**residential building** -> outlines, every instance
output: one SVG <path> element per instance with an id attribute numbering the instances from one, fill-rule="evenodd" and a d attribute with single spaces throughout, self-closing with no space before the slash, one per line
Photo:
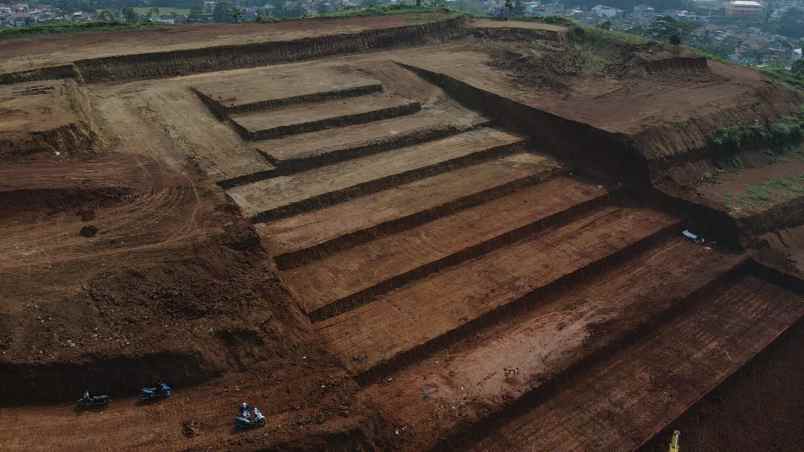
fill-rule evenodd
<path id="1" fill-rule="evenodd" d="M 604 5 L 597 5 L 591 9 L 592 13 L 598 17 L 603 18 L 613 18 L 622 15 L 623 10 L 616 8 Z"/>
<path id="2" fill-rule="evenodd" d="M 763 13 L 764 7 L 759 1 L 751 0 L 733 0 L 728 3 L 726 7 L 726 15 L 734 17 L 755 17 L 759 16 Z"/>

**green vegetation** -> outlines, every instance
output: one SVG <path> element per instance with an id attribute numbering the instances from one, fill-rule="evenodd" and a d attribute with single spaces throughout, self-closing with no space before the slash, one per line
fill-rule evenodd
<path id="1" fill-rule="evenodd" d="M 189 15 L 191 9 L 187 8 L 161 7 L 132 7 L 133 11 L 140 16 L 148 16 L 149 14 L 160 15 L 165 15 L 169 16 L 173 14 L 180 15 Z"/>
<path id="2" fill-rule="evenodd" d="M 704 50 L 697 48 L 685 47 L 689 50 L 693 52 L 702 57 L 712 60 L 720 62 L 726 64 L 733 64 L 725 57 L 721 55 Z"/>
<path id="3" fill-rule="evenodd" d="M 799 175 L 772 179 L 761 183 L 748 186 L 745 190 L 738 194 L 727 196 L 727 204 L 731 209 L 758 208 L 763 208 L 775 203 L 787 201 L 804 195 L 804 175 Z"/>
<path id="4" fill-rule="evenodd" d="M 375 6 L 348 8 L 321 14 L 315 17 L 333 18 L 356 17 L 379 16 L 419 13 L 430 13 L 435 11 L 442 12 L 450 12 L 445 8 L 438 8 L 410 5 L 390 5 L 382 6 Z"/>
<path id="5" fill-rule="evenodd" d="M 135 30 L 152 27 L 157 24 L 143 23 L 133 23 L 133 24 L 117 22 L 92 22 L 84 23 L 62 22 L 57 22 L 43 25 L 21 28 L 16 28 L 0 29 L 0 40 L 5 39 L 31 35 L 61 33 L 87 32 L 90 31 L 114 31 Z"/>
<path id="6" fill-rule="evenodd" d="M 798 147 L 804 137 L 804 106 L 801 111 L 796 115 L 785 117 L 771 124 L 754 123 L 750 125 L 736 126 L 719 129 L 710 139 L 710 146 L 721 156 L 721 160 L 730 161 L 738 151 L 767 146 L 773 151 L 779 153 Z"/>
<path id="7" fill-rule="evenodd" d="M 647 43 L 646 39 L 637 35 L 618 31 L 608 30 L 596 27 L 585 27 L 576 25 L 572 28 L 571 37 L 573 42 L 585 44 L 594 47 L 609 47 L 613 44 L 618 44 L 639 45 Z"/>
<path id="8" fill-rule="evenodd" d="M 793 88 L 800 90 L 804 90 L 804 68 L 799 69 L 798 67 L 794 66 L 792 70 L 787 70 L 786 68 L 779 66 L 769 66 L 759 69 L 762 73 L 773 79 L 777 80 Z"/>
<path id="9" fill-rule="evenodd" d="M 526 16 L 520 17 L 512 17 L 511 20 L 515 20 L 521 22 L 533 22 L 570 27 L 579 25 L 571 19 L 565 17 L 557 16 L 534 17 Z M 499 17 L 495 17 L 484 15 L 470 14 L 472 17 L 489 19 L 502 21 L 503 19 Z"/>

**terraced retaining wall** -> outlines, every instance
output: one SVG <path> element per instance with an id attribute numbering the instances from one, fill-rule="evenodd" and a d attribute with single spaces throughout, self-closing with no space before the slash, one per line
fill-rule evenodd
<path id="1" fill-rule="evenodd" d="M 224 46 L 167 52 L 161 52 L 82 60 L 75 62 L 85 81 L 90 82 L 130 80 L 178 76 L 196 73 L 253 67 L 304 60 L 313 58 L 407 45 L 421 44 L 426 40 L 451 38 L 464 33 L 464 18 L 458 17 L 441 21 L 412 26 L 366 31 L 341 35 L 231 46 Z"/>

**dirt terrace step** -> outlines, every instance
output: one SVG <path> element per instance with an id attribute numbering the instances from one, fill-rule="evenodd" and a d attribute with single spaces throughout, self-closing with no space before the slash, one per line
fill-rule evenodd
<path id="1" fill-rule="evenodd" d="M 407 425 L 416 435 L 404 448 L 410 450 L 424 450 L 432 447 L 437 440 L 463 426 L 471 425 L 508 407 L 515 401 L 529 394 L 608 347 L 618 343 L 639 328 L 647 328 L 653 322 L 686 303 L 693 294 L 703 293 L 723 274 L 739 267 L 746 257 L 723 253 L 689 242 L 677 234 L 624 260 L 621 265 L 609 266 L 599 273 L 547 292 L 466 336 L 395 373 L 390 383 L 380 382 L 367 387 L 361 397 L 379 405 L 394 425 Z M 592 448 L 587 450 L 621 450 Z M 565 450 L 547 448 L 538 450 Z"/>
<path id="2" fill-rule="evenodd" d="M 332 350 L 341 357 L 349 369 L 359 374 L 380 365 L 391 366 L 390 360 L 404 360 L 411 352 L 484 316 L 592 265 L 603 266 L 609 260 L 639 249 L 637 245 L 658 234 L 678 227 L 678 220 L 660 212 L 647 209 L 612 206 L 605 206 L 576 221 L 541 232 L 526 240 L 496 250 L 479 258 L 449 269 L 380 297 L 369 304 L 319 323 L 319 331 Z"/>
<path id="3" fill-rule="evenodd" d="M 397 232 L 504 195 L 518 188 L 535 184 L 565 170 L 557 161 L 543 155 L 528 153 L 517 153 L 512 155 L 420 179 L 365 196 L 352 199 L 342 203 L 267 223 L 257 224 L 256 228 L 266 246 L 276 258 L 281 269 L 290 268 L 339 250 L 391 233 Z"/>
<path id="4" fill-rule="evenodd" d="M 337 99 L 316 103 L 296 104 L 265 111 L 232 114 L 230 117 L 236 130 L 245 140 L 259 140 L 350 125 L 370 122 L 414 113 L 420 111 L 421 103 L 397 96 L 370 95 L 343 99 Z"/>
<path id="5" fill-rule="evenodd" d="M 558 450 L 577 451 L 600 450 L 636 450 L 771 343 L 804 315 L 804 306 L 799 295 L 753 276 L 746 276 L 724 286 L 718 293 L 650 332 L 646 337 L 587 369 L 560 385 L 554 396 L 541 403 L 529 403 L 530 409 L 512 417 L 507 417 L 483 440 L 460 450 L 493 451 L 528 450 Z"/>
<path id="6" fill-rule="evenodd" d="M 281 70 L 269 73 L 252 74 L 216 82 L 197 85 L 192 88 L 206 104 L 218 113 L 227 114 L 279 107 L 298 103 L 375 93 L 383 90 L 382 82 L 361 76 L 353 72 L 347 72 L 328 67 L 299 70 L 283 72 Z"/>
<path id="7" fill-rule="evenodd" d="M 245 214 L 257 222 L 266 221 L 341 202 L 353 197 L 363 195 L 458 167 L 472 164 L 515 152 L 523 147 L 525 142 L 521 137 L 498 130 L 482 128 L 446 138 L 400 149 L 390 153 L 375 154 L 291 175 L 278 177 L 232 188 L 228 193 L 237 203 Z"/>
<path id="8" fill-rule="evenodd" d="M 274 164 L 286 171 L 306 169 L 373 153 L 385 151 L 437 139 L 483 126 L 488 126 L 490 121 L 472 112 L 436 110 L 423 110 L 415 114 L 334 129 L 329 129 L 258 142 L 254 144 L 254 148 Z"/>
<path id="9" fill-rule="evenodd" d="M 540 228 L 582 213 L 590 206 L 607 198 L 607 189 L 570 178 L 561 177 L 537 185 L 525 187 L 502 197 L 410 229 L 353 247 L 283 273 L 283 278 L 304 304 L 305 308 L 314 320 L 321 320 L 359 305 L 408 281 L 423 277 L 445 266 L 455 264 L 504 245 Z"/>

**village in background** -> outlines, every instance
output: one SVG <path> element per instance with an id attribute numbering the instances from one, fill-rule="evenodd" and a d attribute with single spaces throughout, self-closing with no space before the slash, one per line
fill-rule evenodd
<path id="1" fill-rule="evenodd" d="M 738 63 L 792 72 L 797 77 L 804 77 L 802 50 L 804 46 L 804 0 L 546 0 L 542 1 L 470 0 L 408 0 L 406 5 L 397 0 L 53 0 L 43 0 L 28 2 L 5 2 L 0 0 L 0 36 L 11 36 L 66 26 L 89 28 L 105 25 L 141 26 L 204 23 L 271 22 L 293 18 L 377 13 L 410 9 L 440 7 L 480 16 L 502 17 L 506 14 L 536 20 L 571 20 L 579 24 L 626 32 L 657 40 L 665 40 L 672 36 L 678 36 L 682 43 L 703 51 L 711 57 Z"/>

